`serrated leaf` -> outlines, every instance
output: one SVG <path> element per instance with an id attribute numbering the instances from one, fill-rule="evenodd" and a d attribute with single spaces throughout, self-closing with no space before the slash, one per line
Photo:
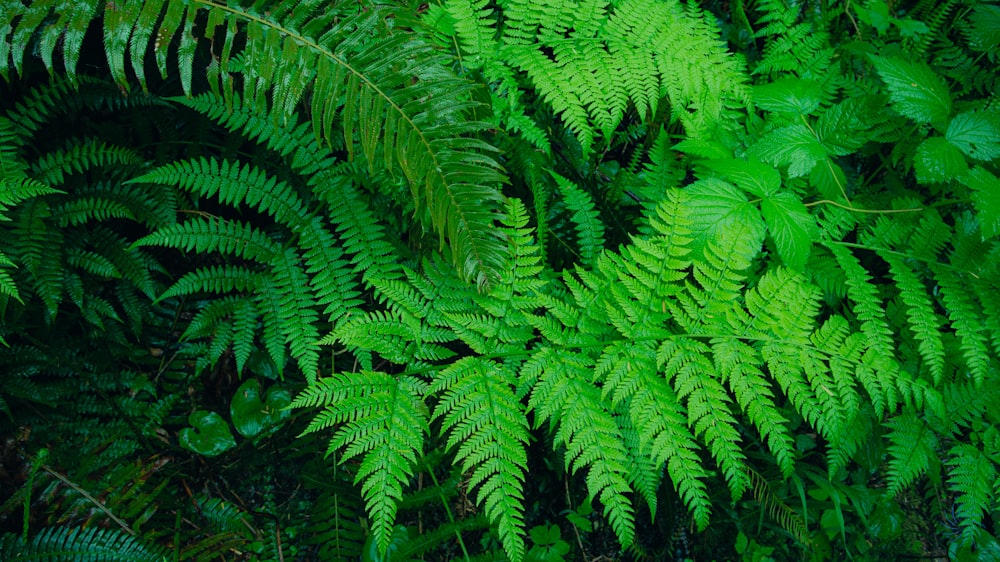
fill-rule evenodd
<path id="1" fill-rule="evenodd" d="M 959 179 L 972 190 L 972 200 L 983 237 L 990 238 L 1000 236 L 1000 179 L 981 166 L 977 166 Z"/>
<path id="2" fill-rule="evenodd" d="M 810 114 L 820 107 L 822 99 L 822 87 L 815 81 L 796 78 L 783 78 L 770 83 L 752 87 L 754 103 L 759 107 L 769 111 L 794 115 L 805 114 Z"/>
<path id="3" fill-rule="evenodd" d="M 965 173 L 968 167 L 966 162 L 959 149 L 941 137 L 926 138 L 918 147 L 914 157 L 914 170 L 918 181 L 925 183 L 944 182 L 955 178 Z"/>
<path id="4" fill-rule="evenodd" d="M 814 167 L 810 174 L 809 178 L 810 184 L 816 188 L 822 195 L 831 200 L 839 200 L 848 201 L 848 196 L 846 190 L 847 183 L 846 176 L 841 167 L 830 158 L 824 158 L 819 164 Z"/>
<path id="5" fill-rule="evenodd" d="M 765 199 L 760 203 L 763 217 L 779 255 L 786 266 L 796 271 L 803 271 L 810 255 L 813 235 L 816 229 L 815 221 L 801 201 L 791 193 L 779 193 Z"/>
<path id="6" fill-rule="evenodd" d="M 181 446 L 196 453 L 206 456 L 216 456 L 237 445 L 227 423 L 220 415 L 212 411 L 198 410 L 191 414 L 188 421 L 192 427 L 182 429 L 179 433 L 179 441 Z"/>
<path id="7" fill-rule="evenodd" d="M 897 57 L 872 57 L 872 60 L 879 74 L 890 90 L 890 98 L 893 108 L 901 114 L 921 123 L 943 122 L 950 115 L 952 104 L 949 89 L 942 79 L 924 62 L 910 62 Z"/>
<path id="8" fill-rule="evenodd" d="M 817 163 L 827 157 L 827 151 L 813 132 L 805 124 L 793 124 L 770 131 L 749 149 L 749 154 L 754 157 L 777 166 L 788 166 L 788 176 L 797 177 L 810 173 Z"/>
<path id="9" fill-rule="evenodd" d="M 692 223 L 693 240 L 690 246 L 693 252 L 700 255 L 709 239 L 714 238 L 721 232 L 741 232 L 750 237 L 756 239 L 750 246 L 758 245 L 763 239 L 765 229 L 764 224 L 756 205 L 749 202 L 744 192 L 732 185 L 716 178 L 709 178 L 695 182 L 684 189 L 691 196 L 692 208 L 690 216 Z"/>
<path id="10" fill-rule="evenodd" d="M 715 159 L 698 161 L 698 165 L 718 173 L 722 178 L 759 197 L 765 197 L 777 192 L 781 185 L 780 173 L 773 167 L 754 160 L 729 159 Z"/>
<path id="11" fill-rule="evenodd" d="M 988 111 L 971 111 L 956 115 L 951 121 L 945 134 L 946 139 L 968 156 L 977 160 L 988 161 L 1000 156 L 1000 114 Z"/>

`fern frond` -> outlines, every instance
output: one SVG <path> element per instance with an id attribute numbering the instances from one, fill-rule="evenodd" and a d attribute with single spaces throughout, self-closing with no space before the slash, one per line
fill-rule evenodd
<path id="1" fill-rule="evenodd" d="M 210 266 L 199 269 L 185 275 L 175 283 L 156 300 L 160 301 L 177 296 L 206 292 L 223 293 L 233 291 L 250 291 L 258 288 L 263 284 L 264 276 L 259 272 L 240 266 L 224 265 L 222 266 Z"/>
<path id="2" fill-rule="evenodd" d="M 965 544 L 972 544 L 982 523 L 984 513 L 988 513 L 997 507 L 997 499 L 1000 495 L 1000 479 L 998 475 L 997 462 L 975 446 L 967 444 L 958 444 L 949 451 L 948 463 L 952 468 L 948 482 L 952 491 L 959 494 L 956 513 L 960 520 L 962 531 L 962 539 Z"/>
<path id="3" fill-rule="evenodd" d="M 260 230 L 247 223 L 219 218 L 210 218 L 192 220 L 162 228 L 136 241 L 132 247 L 148 246 L 173 247 L 187 252 L 194 251 L 200 253 L 216 252 L 232 255 L 239 258 L 266 263 L 281 251 L 279 246 Z"/>
<path id="4" fill-rule="evenodd" d="M 626 340 L 605 348 L 594 375 L 603 383 L 605 399 L 610 397 L 614 409 L 628 413 L 619 417 L 619 424 L 625 423 L 634 430 L 634 438 L 626 436 L 626 445 L 637 449 L 640 464 L 646 460 L 658 467 L 666 466 L 671 482 L 692 514 L 699 528 L 704 528 L 709 522 L 711 503 L 705 481 L 707 474 L 700 464 L 699 454 L 700 448 L 688 427 L 688 417 L 673 388 L 656 371 L 656 350 L 647 342 L 632 342 Z M 653 497 L 641 487 L 636 488 L 643 493 L 651 510 L 655 514 L 655 487 Z"/>
<path id="5" fill-rule="evenodd" d="M 280 296 L 280 305 L 278 318 L 280 330 L 289 346 L 292 355 L 298 362 L 303 373 L 310 382 L 317 376 L 319 368 L 319 354 L 316 342 L 319 338 L 318 325 L 318 315 L 314 309 L 316 302 L 308 289 L 309 279 L 299 265 L 299 256 L 293 249 L 287 249 L 271 259 L 271 269 L 273 277 L 273 288 Z"/>
<path id="6" fill-rule="evenodd" d="M 14 562 L 44 559 L 55 560 L 91 560 L 105 562 L 161 562 L 166 555 L 165 551 L 161 548 L 145 543 L 121 529 L 50 527 L 42 531 L 25 544 L 18 535 L 9 533 L 0 538 L 0 555 L 5 561 Z"/>
<path id="7" fill-rule="evenodd" d="M 65 148 L 40 156 L 32 165 L 31 176 L 52 186 L 59 186 L 63 184 L 67 175 L 83 173 L 94 168 L 113 168 L 116 172 L 134 167 L 142 163 L 142 159 L 133 151 L 128 148 L 110 145 L 97 139 L 81 139 L 79 140 L 68 140 Z"/>
<path id="8" fill-rule="evenodd" d="M 563 197 L 563 202 L 572 214 L 571 219 L 575 226 L 578 236 L 577 241 L 580 253 L 581 265 L 592 266 L 597 256 L 604 247 L 605 239 L 605 228 L 590 196 L 572 182 L 560 175 L 549 171 Z"/>
<path id="9" fill-rule="evenodd" d="M 936 384 L 940 383 L 945 369 L 945 351 L 941 336 L 942 319 L 935 313 L 925 285 L 910 266 L 897 254 L 886 252 L 880 252 L 880 256 L 888 263 L 903 302 L 907 307 L 908 324 L 918 342 L 918 348 L 922 357 L 927 363 L 932 377 Z"/>
<path id="10" fill-rule="evenodd" d="M 334 425 L 339 426 L 330 441 L 328 454 L 344 448 L 344 461 L 361 455 L 362 459 L 355 483 L 362 482 L 362 494 L 372 521 L 372 532 L 380 553 L 385 553 L 391 539 L 398 503 L 402 499 L 404 485 L 412 475 L 428 427 L 427 414 L 422 398 L 427 385 L 411 377 L 395 377 L 381 372 L 337 373 L 316 381 L 303 397 L 297 397 L 289 407 L 296 408 L 322 403 L 327 405 L 310 423 L 303 434 L 311 433 Z"/>
<path id="11" fill-rule="evenodd" d="M 890 443 L 888 449 L 889 453 L 888 494 L 895 496 L 929 468 L 930 463 L 937 455 L 937 437 L 924 421 L 911 412 L 905 412 L 889 420 L 885 424 L 890 430 L 887 436 Z"/>
<path id="12" fill-rule="evenodd" d="M 586 467 L 588 489 L 593 497 L 601 501 L 611 526 L 622 545 L 626 547 L 634 542 L 634 509 L 627 494 L 632 491 L 629 482 L 629 457 L 620 428 L 604 404 L 599 390 L 591 382 L 591 369 L 578 357 L 562 351 L 546 348 L 535 354 L 533 361 L 525 364 L 528 374 L 533 369 L 529 365 L 543 357 L 544 365 L 530 398 L 529 406 L 536 414 L 536 424 L 550 422 L 555 428 L 554 440 L 557 446 L 566 446 L 566 467 L 574 472 Z M 519 377 L 524 378 L 526 374 L 523 370 Z"/>
<path id="13" fill-rule="evenodd" d="M 948 315 L 959 339 L 968 372 L 977 385 L 983 385 L 995 371 L 995 366 L 991 369 L 991 360 L 988 347 L 988 338 L 983 332 L 984 322 L 977 309 L 979 308 L 972 297 L 968 284 L 953 271 L 945 268 L 933 267 L 935 278 L 941 289 L 941 297 L 948 311 Z"/>
<path id="14" fill-rule="evenodd" d="M 696 435 L 705 440 L 713 456 L 720 465 L 733 498 L 738 498 L 749 488 L 749 480 L 742 467 L 746 462 L 746 458 L 739 445 L 742 440 L 730 405 L 732 401 L 725 389 L 719 382 L 720 377 L 710 359 L 710 348 L 700 342 L 687 338 L 679 337 L 665 340 L 660 345 L 656 352 L 657 363 L 663 371 L 665 376 L 675 389 L 678 399 L 683 401 L 687 409 L 688 423 Z"/>
<path id="15" fill-rule="evenodd" d="M 479 489 L 477 499 L 484 507 L 491 521 L 497 525 L 500 540 L 510 560 L 521 560 L 524 554 L 524 500 L 523 491 L 527 462 L 528 425 L 523 408 L 511 389 L 516 378 L 508 369 L 496 363 L 473 357 L 460 360 L 439 373 L 428 392 L 441 395 L 431 419 L 442 419 L 442 430 L 449 433 L 448 448 L 456 450 L 456 460 L 461 462 L 463 472 L 473 472 L 468 486 Z"/>

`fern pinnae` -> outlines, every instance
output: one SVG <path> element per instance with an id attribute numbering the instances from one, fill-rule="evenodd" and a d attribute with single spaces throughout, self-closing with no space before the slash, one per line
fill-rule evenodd
<path id="1" fill-rule="evenodd" d="M 944 373 L 946 361 L 944 346 L 941 336 L 942 319 L 935 312 L 927 293 L 925 285 L 907 262 L 899 256 L 882 252 L 880 256 L 886 261 L 895 280 L 901 299 L 907 308 L 908 325 L 913 332 L 917 341 L 920 354 L 928 366 L 932 379 L 939 385 Z"/>
<path id="2" fill-rule="evenodd" d="M 442 430 L 449 434 L 448 448 L 456 451 L 456 461 L 460 462 L 464 472 L 472 472 L 469 487 L 478 488 L 477 501 L 484 506 L 491 521 L 497 525 L 501 542 L 510 560 L 521 560 L 524 555 L 524 501 L 523 490 L 527 463 L 528 423 L 522 407 L 511 389 L 515 378 L 508 368 L 494 362 L 473 357 L 463 359 L 441 370 L 428 390 L 432 394 L 441 394 L 432 419 L 442 419 Z"/>
<path id="3" fill-rule="evenodd" d="M 426 392 L 426 384 L 411 377 L 402 376 L 396 377 L 381 372 L 338 373 L 322 381 L 322 389 L 308 390 L 305 398 L 296 398 L 289 407 L 298 408 L 311 404 L 326 403 L 326 407 L 310 423 L 304 433 L 310 433 L 335 425 L 339 426 L 330 441 L 328 453 L 344 448 L 344 461 L 359 455 L 363 458 L 355 481 L 362 483 L 362 494 L 372 521 L 372 532 L 380 552 L 385 553 L 389 545 L 398 505 L 405 484 L 412 475 L 428 427 L 427 414 L 422 398 Z"/>
<path id="4" fill-rule="evenodd" d="M 224 293 L 232 291 L 252 291 L 264 283 L 265 276 L 259 272 L 242 266 L 224 265 L 200 268 L 183 276 L 156 299 L 160 301 L 179 296 L 207 292 Z"/>
<path id="5" fill-rule="evenodd" d="M 160 229 L 136 241 L 132 247 L 150 246 L 172 247 L 188 252 L 206 253 L 217 252 L 248 260 L 252 260 L 262 263 L 268 263 L 280 250 L 280 246 L 270 239 L 265 233 L 249 224 L 234 220 L 219 218 L 197 218 Z"/>
<path id="6" fill-rule="evenodd" d="M 554 179 L 563 198 L 563 202 L 572 214 L 571 219 L 574 223 L 578 237 L 577 241 L 580 252 L 580 257 L 584 266 L 592 266 L 598 253 L 603 249 L 605 238 L 605 228 L 594 205 L 592 198 L 588 194 L 566 178 L 550 170 L 549 174 Z"/>
<path id="7" fill-rule="evenodd" d="M 592 496 L 602 502 L 607 517 L 621 544 L 626 547 L 634 541 L 634 509 L 627 494 L 631 492 L 628 470 L 628 455 L 620 429 L 613 416 L 606 408 L 599 391 L 590 381 L 592 369 L 584 359 L 565 351 L 543 348 L 534 357 L 547 357 L 544 364 L 530 359 L 522 367 L 519 373 L 519 387 L 523 388 L 531 380 L 537 380 L 532 386 L 528 407 L 535 412 L 535 426 L 548 422 L 554 427 L 556 446 L 566 446 L 566 468 L 574 472 L 587 468 L 587 488 Z"/>
<path id="8" fill-rule="evenodd" d="M 1000 490 L 1000 478 L 998 478 L 998 463 L 978 447 L 965 443 L 956 445 L 950 449 L 948 463 L 952 468 L 948 483 L 950 489 L 959 495 L 956 509 L 962 531 L 961 541 L 966 544 L 973 544 L 982 529 L 981 525 L 984 514 L 995 508 Z"/>
<path id="9" fill-rule="evenodd" d="M 941 297 L 948 311 L 949 318 L 959 340 L 968 373 L 977 385 L 982 385 L 989 377 L 991 360 L 988 345 L 988 338 L 983 332 L 984 321 L 977 310 L 978 306 L 970 295 L 969 284 L 952 270 L 941 267 L 932 267 L 935 279 L 940 287 Z"/>

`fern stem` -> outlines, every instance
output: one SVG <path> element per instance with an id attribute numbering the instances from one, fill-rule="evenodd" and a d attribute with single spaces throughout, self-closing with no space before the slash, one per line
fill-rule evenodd
<path id="1" fill-rule="evenodd" d="M 469 561 L 470 557 L 463 540 L 460 532 L 456 527 L 455 534 L 458 543 L 463 553 L 464 560 Z M 455 520 L 448 504 L 443 495 L 439 493 L 438 496 L 445 510 L 450 523 L 454 524 Z M 440 485 L 433 470 L 434 469 L 428 470 L 436 488 L 440 489 Z"/>
<path id="2" fill-rule="evenodd" d="M 914 212 L 919 212 L 924 210 L 924 208 L 892 209 L 864 209 L 848 205 L 844 205 L 832 200 L 820 200 L 809 203 L 805 203 L 804 206 L 809 207 L 816 206 L 822 204 L 828 204 L 847 210 L 860 213 L 879 214 L 888 214 Z"/>
<path id="3" fill-rule="evenodd" d="M 62 482 L 85 498 L 117 524 L 126 532 L 133 537 L 137 537 L 137 533 L 129 527 L 127 523 L 118 517 L 96 498 L 61 474 L 42 464 L 41 469 Z"/>
<path id="4" fill-rule="evenodd" d="M 869 246 L 861 244 L 839 241 L 829 241 L 828 244 L 834 244 L 852 248 L 873 251 L 879 251 L 899 256 L 904 258 L 911 259 L 935 265 L 961 273 L 970 275 L 976 279 L 981 278 L 975 273 L 968 270 L 927 258 L 925 258 L 885 248 Z"/>

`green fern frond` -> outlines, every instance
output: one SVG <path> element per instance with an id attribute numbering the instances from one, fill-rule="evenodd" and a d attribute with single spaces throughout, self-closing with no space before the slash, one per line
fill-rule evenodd
<path id="1" fill-rule="evenodd" d="M 895 496 L 929 468 L 931 460 L 937 457 L 937 438 L 924 421 L 911 412 L 906 412 L 888 420 L 885 424 L 890 430 L 887 436 L 890 443 L 888 449 L 889 453 L 888 494 Z"/>
<path id="2" fill-rule="evenodd" d="M 431 419 L 442 419 L 442 429 L 449 434 L 448 447 L 454 450 L 464 472 L 472 472 L 469 487 L 479 489 L 477 499 L 492 522 L 497 525 L 500 540 L 510 560 L 521 560 L 524 554 L 524 502 L 523 491 L 527 462 L 528 424 L 523 408 L 511 390 L 516 377 L 508 369 L 496 363 L 472 357 L 460 360 L 439 373 L 428 391 L 441 396 Z"/>
<path id="3" fill-rule="evenodd" d="M 957 505 L 956 514 L 960 519 L 962 530 L 962 539 L 965 544 L 972 544 L 982 523 L 984 513 L 989 513 L 997 507 L 997 499 L 1000 495 L 1000 480 L 998 476 L 997 461 L 991 458 L 977 447 L 967 444 L 958 444 L 949 451 L 948 464 L 952 466 L 948 483 L 951 490 L 959 495 Z"/>
<path id="4" fill-rule="evenodd" d="M 55 562 L 78 560 L 92 560 L 96 562 L 161 562 L 167 553 L 162 549 L 145 543 L 121 529 L 104 529 L 93 527 L 87 529 L 68 527 L 50 527 L 42 531 L 26 543 L 22 541 L 20 536 L 10 533 L 0 537 L 0 555 L 5 561 L 14 562 L 34 560 L 49 560 Z"/>
<path id="5" fill-rule="evenodd" d="M 733 498 L 738 498 L 749 488 L 749 480 L 742 467 L 746 462 L 746 458 L 739 445 L 742 440 L 738 428 L 738 424 L 732 414 L 731 407 L 732 400 L 719 381 L 719 375 L 710 359 L 710 347 L 689 338 L 679 337 L 664 340 L 656 351 L 657 363 L 674 388 L 677 396 L 686 405 L 688 422 L 694 433 L 705 441 L 724 474 Z"/>
<path id="6" fill-rule="evenodd" d="M 581 264 L 585 266 L 592 266 L 597 256 L 604 247 L 605 239 L 605 228 L 590 196 L 572 182 L 560 175 L 550 171 L 549 173 L 555 181 L 562 196 L 564 203 L 572 214 L 571 219 L 575 226 L 578 237 L 577 241 L 580 254 Z"/>
<path id="7" fill-rule="evenodd" d="M 232 291 L 251 291 L 258 288 L 263 284 L 265 276 L 259 272 L 242 266 L 225 265 L 221 266 L 210 266 L 199 269 L 185 275 L 175 283 L 156 300 L 161 301 L 177 296 L 195 294 L 204 292 L 225 293 Z"/>
<path id="8" fill-rule="evenodd" d="M 894 253 L 880 252 L 880 256 L 888 263 L 903 302 L 907 308 L 908 324 L 918 342 L 918 348 L 922 357 L 927 363 L 932 377 L 936 384 L 940 383 L 946 366 L 945 350 L 941 335 L 943 321 L 934 310 L 925 285 L 904 259 Z"/>
<path id="9" fill-rule="evenodd" d="M 942 299 L 959 340 L 968 373 L 978 386 L 989 380 L 991 371 L 995 373 L 995 366 L 991 369 L 991 360 L 989 352 L 987 335 L 983 333 L 984 321 L 978 311 L 979 307 L 973 298 L 967 283 L 953 271 L 942 267 L 932 267 L 935 279 L 940 286 Z"/>
<path id="10" fill-rule="evenodd" d="M 540 360 L 544 362 L 530 398 L 529 406 L 536 414 L 536 426 L 549 421 L 555 428 L 554 439 L 556 446 L 566 446 L 566 467 L 574 472 L 586 467 L 588 491 L 603 504 L 605 513 L 622 546 L 627 547 L 635 540 L 634 509 L 628 495 L 632 491 L 629 482 L 629 457 L 620 428 L 602 400 L 600 390 L 590 381 L 592 369 L 578 357 L 560 350 L 546 348 L 538 353 L 525 366 L 529 374 L 533 368 L 528 365 Z M 524 378 L 526 374 L 523 370 L 519 377 Z"/>
<path id="11" fill-rule="evenodd" d="M 42 155 L 33 163 L 31 172 L 33 177 L 52 186 L 59 186 L 63 184 L 67 175 L 83 173 L 94 168 L 111 168 L 117 171 L 132 168 L 142 163 L 142 159 L 133 151 L 128 148 L 110 145 L 97 139 L 68 140 L 65 148 Z"/>
<path id="12" fill-rule="evenodd" d="M 636 449 L 638 463 L 650 462 L 655 467 L 665 467 L 673 485 L 692 514 L 699 529 L 708 525 L 711 507 L 711 503 L 705 481 L 707 475 L 700 463 L 699 454 L 700 448 L 688 427 L 687 415 L 672 387 L 657 373 L 655 349 L 646 342 L 623 341 L 605 349 L 594 374 L 603 383 L 605 399 L 609 396 L 615 409 L 628 414 L 618 416 L 620 425 L 634 433 L 634 439 L 626 435 L 626 445 Z M 656 511 L 655 488 L 644 491 L 642 485 L 637 487 L 649 504 L 652 514 Z M 632 477 L 641 485 L 643 479 Z M 633 466 L 633 472 L 641 469 Z"/>
<path id="13" fill-rule="evenodd" d="M 188 252 L 194 251 L 200 253 L 216 252 L 232 255 L 239 258 L 267 263 L 281 251 L 280 247 L 263 232 L 249 224 L 238 221 L 219 218 L 199 218 L 162 228 L 136 241 L 132 247 L 148 246 L 172 247 Z"/>
<path id="14" fill-rule="evenodd" d="M 319 352 L 315 342 L 319 339 L 318 325 L 318 315 L 314 309 L 316 303 L 311 293 L 307 288 L 310 280 L 299 265 L 300 258 L 295 250 L 287 249 L 271 259 L 271 269 L 273 277 L 273 289 L 280 295 L 279 328 L 289 346 L 292 355 L 298 362 L 303 373 L 310 382 L 317 376 L 319 368 Z"/>
<path id="15" fill-rule="evenodd" d="M 396 377 L 380 372 L 339 373 L 317 381 L 293 401 L 290 407 L 295 408 L 324 405 L 324 409 L 313 419 L 303 433 L 307 434 L 333 426 L 339 426 L 330 441 L 328 454 L 344 448 L 344 461 L 361 455 L 362 459 L 356 479 L 362 486 L 362 492 L 372 523 L 372 532 L 380 553 L 384 555 L 391 539 L 398 503 L 402 499 L 404 486 L 413 473 L 428 427 L 427 412 L 422 400 L 427 385 L 411 377 Z"/>

